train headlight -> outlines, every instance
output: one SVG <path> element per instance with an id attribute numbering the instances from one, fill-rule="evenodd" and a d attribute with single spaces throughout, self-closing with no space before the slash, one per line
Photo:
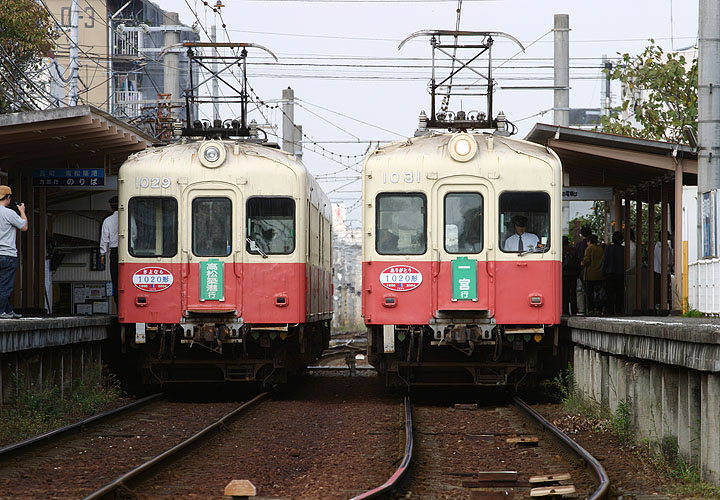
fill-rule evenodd
<path id="1" fill-rule="evenodd" d="M 457 161 L 465 162 L 471 160 L 477 152 L 477 143 L 472 135 L 464 132 L 456 134 L 450 139 L 449 146 L 451 157 Z"/>
<path id="2" fill-rule="evenodd" d="M 222 143 L 215 141 L 208 141 L 201 145 L 198 152 L 200 161 L 203 166 L 210 168 L 216 168 L 223 164 L 226 157 L 226 151 L 224 146 Z"/>

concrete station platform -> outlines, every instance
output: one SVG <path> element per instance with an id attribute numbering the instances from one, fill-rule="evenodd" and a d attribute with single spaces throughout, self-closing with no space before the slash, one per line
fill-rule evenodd
<path id="1" fill-rule="evenodd" d="M 699 465 L 703 479 L 715 485 L 720 485 L 720 364 L 720 318 L 646 317 L 598 317 L 564 316 L 562 322 L 574 345 L 574 376 L 577 389 L 587 397 L 607 406 L 614 412 L 622 405 L 629 407 L 637 438 L 666 451 L 675 450 L 688 461 Z"/>
<path id="2" fill-rule="evenodd" d="M 0 406 L 11 403 L 14 392 L 14 382 L 21 374 L 26 384 L 56 383 L 63 392 L 72 385 L 73 381 L 82 378 L 86 369 L 102 361 L 101 343 L 109 338 L 111 329 L 117 324 L 116 317 L 111 315 L 99 315 L 95 316 L 35 317 L 30 316 L 11 320 L 0 320 Z"/>

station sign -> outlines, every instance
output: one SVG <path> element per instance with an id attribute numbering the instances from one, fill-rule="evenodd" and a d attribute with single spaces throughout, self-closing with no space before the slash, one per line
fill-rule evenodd
<path id="1" fill-rule="evenodd" d="M 387 268 L 380 273 L 380 281 L 383 287 L 393 291 L 403 292 L 412 290 L 418 287 L 422 282 L 422 274 L 416 267 L 405 265 L 396 265 Z"/>
<path id="2" fill-rule="evenodd" d="M 33 169 L 33 186 L 42 187 L 44 186 L 49 187 L 79 187 L 77 188 L 105 186 L 105 174 L 104 169 L 100 168 L 88 169 L 81 169 L 77 168 L 71 169 L 57 168 L 55 169 Z"/>
<path id="3" fill-rule="evenodd" d="M 579 186 L 574 187 L 570 186 L 562 187 L 562 201 L 609 201 L 613 199 L 613 187 L 607 187 Z"/>

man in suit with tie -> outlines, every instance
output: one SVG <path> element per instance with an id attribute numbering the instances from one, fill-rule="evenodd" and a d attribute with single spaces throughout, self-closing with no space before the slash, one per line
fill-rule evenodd
<path id="1" fill-rule="evenodd" d="M 503 246 L 503 250 L 507 252 L 521 252 L 535 249 L 539 242 L 539 238 L 533 233 L 526 232 L 527 217 L 521 215 L 517 215 L 512 218 L 515 233 L 506 239 Z"/>

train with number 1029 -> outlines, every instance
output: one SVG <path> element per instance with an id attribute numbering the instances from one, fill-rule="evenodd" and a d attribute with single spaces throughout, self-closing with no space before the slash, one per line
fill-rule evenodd
<path id="1" fill-rule="evenodd" d="M 331 208 L 329 199 L 296 155 L 284 152 L 260 137 L 258 126 L 246 124 L 244 111 L 241 121 L 192 122 L 184 130 L 180 142 L 146 150 L 131 156 L 119 170 L 119 280 L 118 319 L 121 325 L 122 350 L 136 362 L 145 384 L 158 384 L 220 381 L 278 383 L 312 363 L 329 343 L 331 314 Z M 237 44 L 244 50 L 252 44 Z"/>

